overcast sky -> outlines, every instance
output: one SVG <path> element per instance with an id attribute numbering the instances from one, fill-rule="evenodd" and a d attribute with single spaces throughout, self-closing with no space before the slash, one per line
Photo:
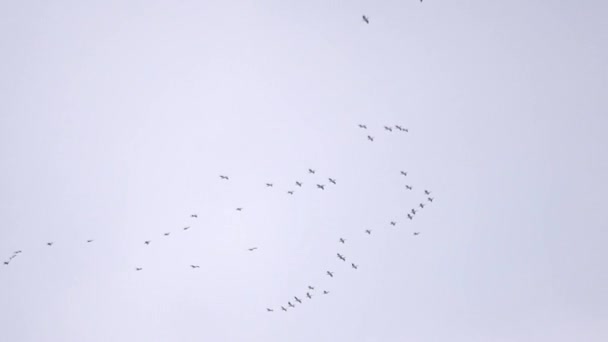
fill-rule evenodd
<path id="1" fill-rule="evenodd" d="M 0 6 L 0 257 L 5 262 L 18 250 L 24 251 L 0 269 L 0 340 L 21 342 L 172 341 L 518 341 L 608 341 L 608 224 L 606 214 L 608 159 L 608 3 L 604 1 L 423 1 L 411 0 L 339 1 L 146 1 L 3 1 Z M 285 313 L 279 309 L 295 296 L 305 302 Z M 429 204 L 409 220 L 405 214 L 422 201 Z M 383 125 L 408 127 L 409 133 L 383 130 Z M 308 285 L 315 286 L 312 299 L 304 299 Z M 428 203 L 423 189 L 431 189 L 434 203 Z M 338 251 L 347 258 L 346 264 L 335 257 Z"/>

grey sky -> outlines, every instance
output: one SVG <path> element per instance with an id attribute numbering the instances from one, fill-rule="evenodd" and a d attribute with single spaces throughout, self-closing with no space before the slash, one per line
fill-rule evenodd
<path id="1" fill-rule="evenodd" d="M 303 1 L 5 1 L 0 6 L 0 257 L 3 261 L 19 248 L 24 252 L 0 270 L 0 336 L 7 341 L 543 341 L 608 341 L 608 223 L 606 219 L 608 96 L 608 4 L 604 1 L 335 1 Z M 278 308 L 296 295 L 304 297 L 307 285 L 317 286 L 317 296 L 285 314 Z M 432 190 L 436 200 L 409 222 L 404 211 L 419 203 L 424 187 Z M 383 132 L 382 125 L 408 126 L 408 134 Z M 355 272 L 335 257 L 338 251 L 361 267 Z M 319 191 L 312 186 L 336 177 L 338 184 Z M 323 274 L 329 269 L 337 273 L 333 280 Z M 229 182 L 220 181 L 218 174 L 230 175 Z M 363 13 L 371 19 L 368 26 L 360 19 Z M 356 127 L 366 122 L 369 133 Z M 306 184 L 296 189 L 295 179 Z"/>

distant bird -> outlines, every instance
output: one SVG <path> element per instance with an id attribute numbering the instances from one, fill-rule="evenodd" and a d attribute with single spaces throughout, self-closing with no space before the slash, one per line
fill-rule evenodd
<path id="1" fill-rule="evenodd" d="M 317 184 L 317 186 L 316 184 L 317 188 L 322 189 L 320 190 L 324 190 L 324 185 Z"/>
<path id="2" fill-rule="evenodd" d="M 369 24 L 369 20 L 364 14 L 362 17 L 363 21 L 367 24 Z"/>
<path id="3" fill-rule="evenodd" d="M 6 261 L 5 260 L 4 265 L 9 265 L 9 263 L 10 262 Z"/>
<path id="4" fill-rule="evenodd" d="M 295 184 L 300 187 L 302 187 L 302 183 L 298 181 L 296 181 Z"/>
<path id="5" fill-rule="evenodd" d="M 411 212 L 414 216 L 416 214 L 416 210 L 415 209 L 411 209 Z"/>
<path id="6" fill-rule="evenodd" d="M 229 180 L 229 177 L 224 175 L 220 175 L 220 178 L 224 180 Z"/>
<path id="7" fill-rule="evenodd" d="M 342 238 L 340 238 L 339 241 L 340 242 L 344 244 L 346 240 Z"/>
<path id="8" fill-rule="evenodd" d="M 420 234 L 420 232 L 414 232 L 414 233 L 412 234 L 416 236 Z"/>
<path id="9" fill-rule="evenodd" d="M 311 299 L 312 297 L 308 291 L 306 294 L 307 298 Z"/>
<path id="10" fill-rule="evenodd" d="M 15 250 L 14 254 L 19 254 L 23 252 L 20 250 L 16 251 Z"/>
<path id="11" fill-rule="evenodd" d="M 185 227 L 184 226 L 183 230 L 187 230 L 191 227 L 189 226 Z"/>
<path id="12" fill-rule="evenodd" d="M 258 249 L 258 247 L 253 247 L 248 249 L 249 251 L 253 251 Z"/>
<path id="13" fill-rule="evenodd" d="M 170 234 L 170 232 L 166 232 L 168 233 L 164 233 L 164 236 L 169 236 Z"/>
<path id="14" fill-rule="evenodd" d="M 190 265 L 190 267 L 194 269 L 199 268 L 201 267 L 198 265 Z"/>
<path id="15" fill-rule="evenodd" d="M 367 229 L 369 230 L 365 230 L 365 234 L 366 233 L 369 235 L 371 235 L 371 230 Z"/>
<path id="16" fill-rule="evenodd" d="M 308 171 L 310 174 L 315 174 L 315 170 L 309 168 Z"/>
<path id="17" fill-rule="evenodd" d="M 95 240 L 90 239 L 86 241 L 88 242 L 86 243 L 90 243 L 94 241 Z"/>
<path id="18" fill-rule="evenodd" d="M 419 206 L 422 210 L 424 208 L 424 204 L 422 203 L 420 203 Z"/>
<path id="19" fill-rule="evenodd" d="M 384 129 L 388 131 L 392 132 L 392 128 L 387 126 L 384 126 Z"/>
<path id="20" fill-rule="evenodd" d="M 147 240 L 149 241 L 145 241 L 145 244 L 148 245 L 149 245 L 151 241 Z"/>
<path id="21" fill-rule="evenodd" d="M 393 226 L 396 226 L 396 222 L 392 221 L 389 223 Z"/>
<path id="22" fill-rule="evenodd" d="M 140 267 L 136 268 L 136 271 L 141 271 L 142 269 L 143 268 L 138 268 Z"/>
<path id="23" fill-rule="evenodd" d="M 412 214 L 409 214 L 407 215 L 410 220 L 411 220 L 414 218 L 410 215 Z"/>
<path id="24" fill-rule="evenodd" d="M 269 312 L 273 312 L 273 309 L 267 308 L 266 310 Z"/>
<path id="25" fill-rule="evenodd" d="M 430 195 L 430 191 L 426 190 L 424 190 L 424 191 L 426 195 Z"/>
<path id="26" fill-rule="evenodd" d="M 327 271 L 326 273 L 331 277 L 335 276 L 334 275 L 333 272 Z"/>
<path id="27" fill-rule="evenodd" d="M 290 302 L 288 302 L 288 305 L 293 308 L 294 307 L 296 307 Z"/>
<path id="28" fill-rule="evenodd" d="M 300 299 L 294 296 L 295 300 L 299 303 L 301 304 L 302 302 Z"/>
<path id="29" fill-rule="evenodd" d="M 398 125 L 394 126 L 399 130 L 401 131 L 408 132 L 408 129 L 406 128 L 404 128 Z"/>
<path id="30" fill-rule="evenodd" d="M 53 242 L 48 242 L 47 245 L 49 246 L 51 246 L 55 243 Z"/>
<path id="31" fill-rule="evenodd" d="M 375 139 L 371 136 L 369 135 L 367 136 L 368 140 L 369 140 L 373 142 L 374 140 Z"/>
<path id="32" fill-rule="evenodd" d="M 266 183 L 266 186 L 269 187 L 273 187 L 273 184 L 271 183 Z"/>
<path id="33" fill-rule="evenodd" d="M 194 218 L 198 218 L 198 215 L 196 214 L 192 214 L 191 217 Z"/>
<path id="34" fill-rule="evenodd" d="M 346 261 L 345 257 L 343 256 L 339 253 L 337 253 L 337 257 L 343 261 Z"/>
<path id="35" fill-rule="evenodd" d="M 367 126 L 362 124 L 357 125 L 360 127 L 358 128 L 367 129 Z"/>
<path id="36" fill-rule="evenodd" d="M 414 188 L 412 186 L 406 185 L 405 186 L 408 190 L 412 190 Z"/>
<path id="37" fill-rule="evenodd" d="M 308 289 L 312 290 L 316 289 L 312 286 L 308 286 Z"/>
<path id="38" fill-rule="evenodd" d="M 238 211 L 242 211 L 244 209 L 240 207 L 235 209 Z"/>
<path id="39" fill-rule="evenodd" d="M 353 263 L 351 263 L 351 267 L 356 270 L 357 268 L 358 270 L 358 265 L 356 265 Z"/>
<path id="40" fill-rule="evenodd" d="M 433 202 L 433 198 L 429 197 L 428 196 L 428 201 L 431 202 Z"/>
<path id="41" fill-rule="evenodd" d="M 407 172 L 401 171 L 400 172 L 403 176 L 407 176 Z"/>
<path id="42" fill-rule="evenodd" d="M 286 192 L 290 195 L 293 195 L 294 193 L 294 191 L 288 191 Z"/>
<path id="43" fill-rule="evenodd" d="M 281 306 L 281 309 L 286 312 L 287 310 L 285 307 Z"/>
<path id="44" fill-rule="evenodd" d="M 329 178 L 329 181 L 335 185 L 336 185 L 336 180 L 331 178 Z"/>
<path id="45" fill-rule="evenodd" d="M 323 293 L 325 295 L 329 294 L 331 292 L 324 290 Z"/>

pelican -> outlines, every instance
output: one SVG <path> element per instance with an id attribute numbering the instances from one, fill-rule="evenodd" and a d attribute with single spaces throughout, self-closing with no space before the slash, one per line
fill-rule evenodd
<path id="1" fill-rule="evenodd" d="M 90 243 L 94 241 L 95 240 L 90 239 L 86 241 L 88 242 L 86 243 Z"/>
<path id="2" fill-rule="evenodd" d="M 166 232 L 168 233 L 164 233 L 164 236 L 169 236 L 170 234 L 170 232 Z"/>
<path id="3" fill-rule="evenodd" d="M 414 232 L 414 233 L 412 234 L 416 236 L 420 234 L 420 232 Z"/>
<path id="4" fill-rule="evenodd" d="M 309 285 L 308 288 L 308 289 L 312 290 L 316 289 L 314 287 Z"/>
<path id="5" fill-rule="evenodd" d="M 136 271 L 141 271 L 142 269 L 143 268 L 138 268 L 140 267 L 136 268 Z"/>
<path id="6" fill-rule="evenodd" d="M 189 226 L 185 227 L 184 226 L 183 230 L 187 230 L 191 227 Z"/>
<path id="7" fill-rule="evenodd" d="M 235 209 L 238 211 L 242 211 L 243 209 L 244 208 L 239 208 L 241 207 Z"/>
<path id="8" fill-rule="evenodd" d="M 195 269 L 196 268 L 200 268 L 200 266 L 198 265 L 190 265 L 191 268 Z"/>
<path id="9" fill-rule="evenodd" d="M 288 302 L 288 305 L 291 307 L 296 307 L 290 302 Z"/>
<path id="10" fill-rule="evenodd" d="M 433 201 L 433 198 L 432 197 L 428 197 L 428 201 L 431 202 Z"/>
<path id="11" fill-rule="evenodd" d="M 55 243 L 53 242 L 48 242 L 47 245 L 49 246 L 51 246 Z"/>
<path id="12" fill-rule="evenodd" d="M 287 310 L 285 307 L 281 306 L 281 309 L 286 312 Z"/>
<path id="13" fill-rule="evenodd" d="M 422 203 L 420 203 L 419 206 L 421 209 L 424 208 L 424 204 Z"/>
<path id="14" fill-rule="evenodd" d="M 384 129 L 390 132 L 392 132 L 392 128 L 387 126 L 384 126 Z"/>
<path id="15" fill-rule="evenodd" d="M 410 220 L 411 220 L 414 218 L 410 215 L 412 214 L 409 214 L 407 215 Z"/>
<path id="16" fill-rule="evenodd" d="M 325 295 L 331 293 L 328 291 L 324 290 L 323 293 Z"/>
<path id="17" fill-rule="evenodd" d="M 430 191 L 426 190 L 424 190 L 424 191 L 426 195 L 430 195 Z"/>

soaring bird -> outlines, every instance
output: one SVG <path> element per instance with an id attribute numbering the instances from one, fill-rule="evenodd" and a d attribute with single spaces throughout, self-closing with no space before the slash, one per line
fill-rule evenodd
<path id="1" fill-rule="evenodd" d="M 414 232 L 414 233 L 412 234 L 416 236 L 420 234 L 420 232 Z"/>
<path id="2" fill-rule="evenodd" d="M 273 309 L 267 308 L 266 310 L 269 312 L 273 312 Z"/>
<path id="3" fill-rule="evenodd" d="M 333 272 L 327 271 L 326 273 L 331 277 L 335 276 L 334 275 Z"/>
<path id="4" fill-rule="evenodd" d="M 287 310 L 285 307 L 281 306 L 281 309 L 286 312 Z"/>
<path id="5" fill-rule="evenodd" d="M 384 129 L 388 131 L 392 132 L 392 128 L 387 126 L 384 126 Z"/>
<path id="6" fill-rule="evenodd" d="M 407 176 L 407 172 L 401 171 L 400 172 L 403 176 Z"/>
<path id="7" fill-rule="evenodd" d="M 93 239 L 89 239 L 88 241 L 87 239 L 87 243 L 90 243 L 94 241 Z"/>
<path id="8" fill-rule="evenodd" d="M 358 126 L 360 127 L 358 128 L 367 129 L 367 126 L 363 124 L 359 124 Z"/>
<path id="9" fill-rule="evenodd" d="M 198 218 L 198 215 L 196 214 L 192 214 L 191 217 L 194 218 Z"/>
<path id="10" fill-rule="evenodd" d="M 253 247 L 248 249 L 249 251 L 253 251 L 258 249 L 258 247 Z"/>
<path id="11" fill-rule="evenodd" d="M 337 257 L 343 261 L 346 261 L 345 257 L 343 256 L 339 253 L 337 253 Z"/>
<path id="12" fill-rule="evenodd" d="M 433 198 L 432 197 L 428 197 L 428 201 L 431 202 L 433 201 Z"/>
<path id="13" fill-rule="evenodd" d="M 312 297 L 308 291 L 306 294 L 307 298 L 311 299 Z"/>
<path id="14" fill-rule="evenodd" d="M 200 266 L 198 265 L 190 265 L 191 268 L 195 269 L 196 268 L 200 268 Z"/>
<path id="15" fill-rule="evenodd" d="M 293 195 L 294 193 L 294 191 L 288 191 L 286 192 L 290 195 Z"/>
<path id="16" fill-rule="evenodd" d="M 405 185 L 406 189 L 411 190 L 413 189 L 413 187 L 409 185 Z"/>
<path id="17" fill-rule="evenodd" d="M 141 271 L 142 269 L 143 268 L 138 268 L 140 267 L 136 268 L 136 271 Z"/>
<path id="18" fill-rule="evenodd" d="M 309 285 L 308 288 L 308 289 L 312 290 L 316 289 L 314 287 Z"/>
<path id="19" fill-rule="evenodd" d="M 424 208 L 424 204 L 422 203 L 420 203 L 419 206 L 421 209 Z"/>
<path id="20" fill-rule="evenodd" d="M 269 187 L 273 187 L 273 184 L 271 183 L 266 183 L 266 186 Z"/>
<path id="21" fill-rule="evenodd" d="M 191 227 L 189 226 L 185 227 L 184 226 L 183 230 L 187 230 Z"/>
<path id="22" fill-rule="evenodd" d="M 346 240 L 342 238 L 340 238 L 339 241 L 340 242 L 344 244 Z"/>
<path id="23" fill-rule="evenodd" d="M 335 179 L 329 178 L 329 181 L 335 185 L 336 185 L 336 183 Z"/>
<path id="24" fill-rule="evenodd" d="M 371 235 L 371 230 L 367 229 L 369 230 L 365 230 L 365 234 L 366 233 L 369 235 Z"/>
<path id="25" fill-rule="evenodd" d="M 407 215 L 410 220 L 414 219 L 413 218 L 411 214 L 409 214 Z"/>
<path id="26" fill-rule="evenodd" d="M 396 226 L 396 222 L 392 221 L 389 223 L 393 226 Z"/>
<path id="27" fill-rule="evenodd" d="M 416 210 L 415 209 L 411 209 L 411 212 L 414 216 L 416 214 Z"/>
<path id="28" fill-rule="evenodd" d="M 49 246 L 51 246 L 55 243 L 53 242 L 48 242 L 47 245 Z"/>
<path id="29" fill-rule="evenodd" d="M 424 191 L 426 195 L 430 195 L 430 191 L 426 190 L 424 190 Z"/>
<path id="30" fill-rule="evenodd" d="M 300 299 L 295 296 L 294 295 L 295 300 L 299 303 L 301 304 L 302 302 Z"/>
<path id="31" fill-rule="evenodd" d="M 322 185 L 318 184 L 316 185 L 317 187 L 318 188 L 322 190 L 324 190 L 324 186 L 326 185 Z"/>
<path id="32" fill-rule="evenodd" d="M 302 183 L 298 181 L 296 181 L 295 184 L 300 187 L 302 187 Z"/>
<path id="33" fill-rule="evenodd" d="M 296 307 L 290 302 L 288 302 L 288 305 L 291 307 Z"/>
<path id="34" fill-rule="evenodd" d="M 170 232 L 166 232 L 165 234 L 164 232 L 164 236 L 169 236 L 170 234 Z"/>
<path id="35" fill-rule="evenodd" d="M 395 126 L 398 130 L 402 131 L 404 129 L 399 125 L 395 125 Z"/>
<path id="36" fill-rule="evenodd" d="M 356 270 L 357 268 L 358 270 L 358 265 L 356 265 L 353 263 L 351 263 L 351 267 Z"/>
<path id="37" fill-rule="evenodd" d="M 325 295 L 331 293 L 328 291 L 324 290 L 323 293 Z"/>
<path id="38" fill-rule="evenodd" d="M 238 211 L 242 211 L 244 209 L 240 207 L 235 209 Z"/>
<path id="39" fill-rule="evenodd" d="M 9 263 L 10 262 L 6 261 L 5 260 L 4 265 L 9 265 Z"/>
<path id="40" fill-rule="evenodd" d="M 363 21 L 367 24 L 369 24 L 369 18 L 368 20 L 367 16 L 363 15 L 362 17 Z"/>
<path id="41" fill-rule="evenodd" d="M 229 177 L 224 175 L 220 175 L 220 178 L 225 180 L 229 180 Z"/>
<path id="42" fill-rule="evenodd" d="M 151 241 L 149 240 L 148 240 L 144 242 L 146 243 L 144 244 L 149 245 Z"/>
<path id="43" fill-rule="evenodd" d="M 374 140 L 375 139 L 371 136 L 369 135 L 367 136 L 368 140 L 369 140 L 373 142 Z"/>
<path id="44" fill-rule="evenodd" d="M 14 254 L 19 254 L 23 252 L 20 250 L 16 251 L 15 250 Z"/>
<path id="45" fill-rule="evenodd" d="M 315 174 L 315 170 L 309 168 L 308 171 L 310 174 Z"/>

